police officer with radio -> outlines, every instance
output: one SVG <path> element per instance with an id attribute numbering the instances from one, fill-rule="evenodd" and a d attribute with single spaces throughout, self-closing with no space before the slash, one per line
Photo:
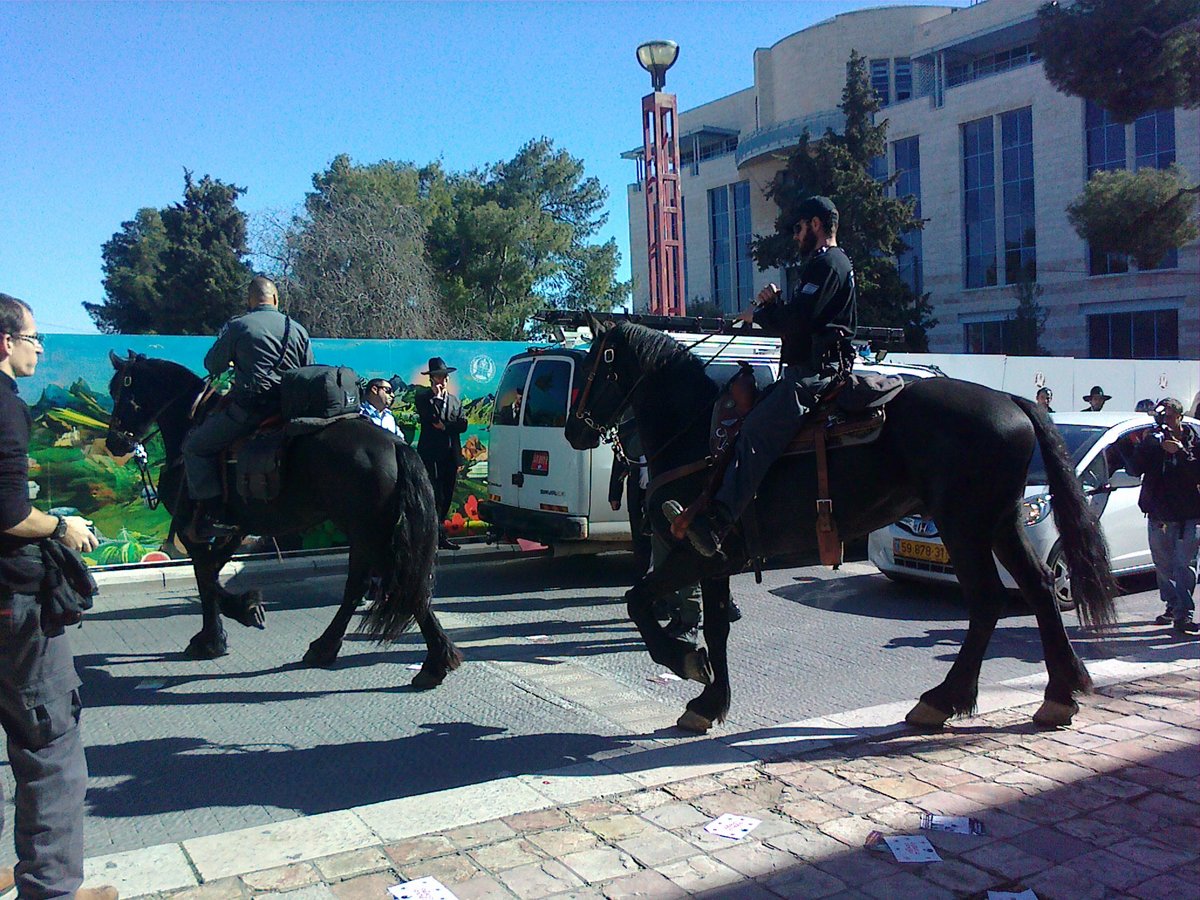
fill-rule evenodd
<path id="1" fill-rule="evenodd" d="M 308 332 L 298 323 L 279 311 L 277 287 L 271 280 L 259 275 L 250 282 L 247 297 L 248 312 L 229 321 L 204 359 L 206 370 L 215 377 L 233 367 L 233 384 L 224 405 L 213 411 L 187 434 L 182 449 L 189 496 L 197 504 L 189 535 L 199 542 L 235 532 L 236 528 L 220 521 L 219 507 L 223 496 L 219 454 L 239 438 L 253 433 L 263 420 L 278 412 L 280 378 L 284 371 L 314 364 Z"/>
<path id="2" fill-rule="evenodd" d="M 1194 605 L 1193 592 L 1197 583 L 1197 557 L 1200 550 L 1200 437 L 1195 428 L 1182 421 L 1183 407 L 1178 399 L 1164 398 L 1155 408 L 1156 427 L 1136 445 L 1126 461 L 1129 474 L 1144 476 L 1138 504 L 1148 519 L 1149 546 L 1156 573 L 1160 595 L 1166 606 L 1166 613 L 1157 620 L 1161 625 L 1171 621 L 1176 632 L 1182 634 L 1196 634 L 1200 628 L 1193 620 Z"/>
<path id="3" fill-rule="evenodd" d="M 838 210 L 829 198 L 815 195 L 799 204 L 793 235 L 801 255 L 807 260 L 800 272 L 798 286 L 790 301 L 784 303 L 780 289 L 772 283 L 759 293 L 755 305 L 739 314 L 734 321 L 757 324 L 767 333 L 782 337 L 781 354 L 784 369 L 780 380 L 747 416 L 734 449 L 734 455 L 708 510 L 693 519 L 691 509 L 681 515 L 676 502 L 667 500 L 663 512 L 672 522 L 672 534 L 677 538 L 687 536 L 700 554 L 714 557 L 720 550 L 721 541 L 751 501 L 768 470 L 796 434 L 805 415 L 845 368 L 845 360 L 854 354 L 850 342 L 857 329 L 856 289 L 852 265 L 845 252 L 837 246 Z"/>

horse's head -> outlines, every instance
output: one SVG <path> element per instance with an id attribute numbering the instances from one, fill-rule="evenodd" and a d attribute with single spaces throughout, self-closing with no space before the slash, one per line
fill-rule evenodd
<path id="1" fill-rule="evenodd" d="M 603 434 L 614 429 L 628 405 L 637 384 L 631 360 L 621 358 L 622 352 L 628 350 L 625 334 L 619 326 L 611 321 L 600 322 L 589 314 L 588 323 L 594 337 L 590 349 L 583 363 L 576 384 L 565 429 L 565 436 L 573 448 L 581 450 L 593 449 L 599 445 Z"/>
<path id="2" fill-rule="evenodd" d="M 122 456 L 132 452 L 135 445 L 143 440 L 153 425 L 159 404 L 153 396 L 154 386 L 146 371 L 146 356 L 129 351 L 127 358 L 121 358 L 110 350 L 110 360 L 115 371 L 109 385 L 109 391 L 114 403 L 105 446 L 113 455 Z"/>

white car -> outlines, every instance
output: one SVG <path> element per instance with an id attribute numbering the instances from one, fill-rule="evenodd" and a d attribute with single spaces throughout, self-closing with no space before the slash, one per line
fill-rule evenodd
<path id="1" fill-rule="evenodd" d="M 1126 472 L 1124 459 L 1131 446 L 1156 426 L 1151 416 L 1143 413 L 1103 412 L 1053 413 L 1052 418 L 1063 437 L 1086 495 L 1098 516 L 1108 548 L 1113 575 L 1120 577 L 1153 570 L 1148 544 L 1146 520 L 1138 505 L 1141 479 Z M 935 521 L 915 514 L 869 535 L 868 543 L 869 560 L 889 579 L 957 584 L 947 550 L 940 540 Z M 1073 609 L 1069 572 L 1059 544 L 1059 536 L 1053 521 L 1050 496 L 1040 450 L 1035 449 L 1029 470 L 1023 505 L 1027 535 L 1036 553 L 1045 561 L 1054 574 L 1056 596 L 1062 609 Z M 1006 587 L 1015 591 L 1016 584 L 1002 565 L 999 572 Z M 1194 426 L 1200 423 L 1190 418 L 1184 420 Z"/>

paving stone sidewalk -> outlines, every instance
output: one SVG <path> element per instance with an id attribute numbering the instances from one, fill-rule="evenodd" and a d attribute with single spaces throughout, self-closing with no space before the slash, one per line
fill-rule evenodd
<path id="1" fill-rule="evenodd" d="M 1036 705 L 1022 705 L 954 722 L 942 733 L 922 735 L 900 728 L 788 758 L 722 768 L 699 777 L 323 856 L 320 838 L 287 854 L 288 865 L 210 881 L 184 890 L 157 893 L 175 900 L 264 897 L 292 900 L 386 898 L 389 885 L 433 875 L 459 898 L 625 897 L 790 898 L 985 897 L 988 890 L 1034 890 L 1039 898 L 1194 897 L 1200 871 L 1200 670 L 1193 667 L 1175 673 L 1112 684 L 1085 699 L 1072 729 L 1040 731 L 1029 720 Z M 872 832 L 926 835 L 943 861 L 908 865 L 863 844 Z M 983 836 L 918 831 L 922 812 L 977 817 L 987 829 Z M 737 841 L 707 834 L 702 827 L 724 812 L 763 820 L 746 838 Z M 244 852 L 254 854 L 255 841 L 248 837 Z"/>

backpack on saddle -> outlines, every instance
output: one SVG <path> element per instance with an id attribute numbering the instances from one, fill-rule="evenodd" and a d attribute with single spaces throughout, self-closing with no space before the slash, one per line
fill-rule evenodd
<path id="1" fill-rule="evenodd" d="M 353 369 L 343 366 L 313 365 L 282 372 L 278 393 L 280 414 L 264 421 L 257 431 L 230 450 L 230 459 L 234 464 L 234 480 L 238 494 L 245 501 L 266 502 L 278 497 L 283 477 L 287 444 L 295 437 L 316 432 L 339 420 L 358 417 L 362 400 L 359 378 Z"/>

